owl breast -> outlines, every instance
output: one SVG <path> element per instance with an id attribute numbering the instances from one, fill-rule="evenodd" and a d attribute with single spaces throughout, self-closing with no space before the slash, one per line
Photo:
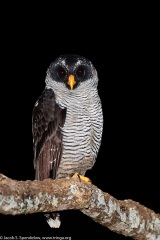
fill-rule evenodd
<path id="1" fill-rule="evenodd" d="M 61 178 L 64 177 L 69 176 L 77 172 L 81 175 L 85 175 L 85 172 L 89 169 L 91 169 L 95 162 L 101 142 L 102 132 L 103 119 L 102 114 L 101 103 L 98 95 L 96 91 L 89 96 L 84 97 L 80 96 L 76 98 L 69 97 L 71 99 L 65 99 L 65 106 L 62 106 L 67 108 L 66 120 L 64 126 L 62 130 L 63 140 L 63 148 L 62 157 L 57 173 L 57 178 Z"/>

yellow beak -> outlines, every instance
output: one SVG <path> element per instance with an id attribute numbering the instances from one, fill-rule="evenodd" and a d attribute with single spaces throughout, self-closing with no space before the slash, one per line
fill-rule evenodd
<path id="1" fill-rule="evenodd" d="M 73 87 L 76 83 L 76 82 L 73 75 L 69 75 L 67 84 L 69 85 L 71 90 L 73 89 Z"/>

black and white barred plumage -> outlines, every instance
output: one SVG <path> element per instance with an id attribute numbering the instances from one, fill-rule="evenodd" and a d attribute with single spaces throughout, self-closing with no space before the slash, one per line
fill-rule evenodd
<path id="1" fill-rule="evenodd" d="M 34 159 L 34 164 L 36 176 L 36 179 L 41 180 L 48 178 L 60 178 L 70 176 L 76 172 L 81 175 L 85 175 L 86 171 L 92 168 L 95 162 L 101 142 L 103 126 L 103 117 L 101 103 L 98 93 L 97 87 L 98 83 L 98 76 L 96 70 L 91 62 L 87 59 L 78 55 L 63 55 L 56 59 L 48 68 L 45 82 L 46 84 L 45 89 L 35 104 L 33 109 L 32 124 L 33 139 Z M 58 213 L 49 214 L 45 214 L 50 227 L 60 227 L 60 218 Z"/>

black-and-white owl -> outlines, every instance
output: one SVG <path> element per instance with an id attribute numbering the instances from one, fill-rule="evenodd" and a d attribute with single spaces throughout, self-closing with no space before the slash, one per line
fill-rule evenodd
<path id="1" fill-rule="evenodd" d="M 70 54 L 59 56 L 54 62 L 52 62 L 47 71 L 45 82 L 45 88 L 35 104 L 33 109 L 32 122 L 33 143 L 34 157 L 35 178 L 38 180 L 43 180 L 47 178 L 61 178 L 73 175 L 75 172 L 81 175 L 85 175 L 86 171 L 92 168 L 96 160 L 101 142 L 103 126 L 103 116 L 101 102 L 99 97 L 97 88 L 98 82 L 98 77 L 96 69 L 90 61 L 82 56 Z M 48 213 L 44 215 L 46 216 L 49 226 L 57 229 L 60 225 L 60 218 L 59 213 Z"/>

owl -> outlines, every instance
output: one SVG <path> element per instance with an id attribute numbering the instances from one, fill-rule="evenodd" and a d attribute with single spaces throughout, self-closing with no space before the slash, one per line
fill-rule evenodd
<path id="1" fill-rule="evenodd" d="M 86 171 L 92 168 L 96 160 L 101 143 L 103 127 L 103 115 L 101 101 L 98 92 L 98 75 L 96 70 L 92 63 L 85 57 L 73 54 L 66 54 L 60 56 L 51 63 L 47 70 L 45 80 L 45 89 L 41 94 L 33 107 L 32 120 L 33 147 L 34 159 L 35 178 L 38 180 L 43 180 L 48 178 L 57 179 L 71 176 L 75 173 L 81 175 L 85 175 Z M 57 211 L 53 213 L 46 213 L 44 214 L 49 225 L 53 228 L 59 228 L 61 223 L 60 219 L 60 215 Z"/>

